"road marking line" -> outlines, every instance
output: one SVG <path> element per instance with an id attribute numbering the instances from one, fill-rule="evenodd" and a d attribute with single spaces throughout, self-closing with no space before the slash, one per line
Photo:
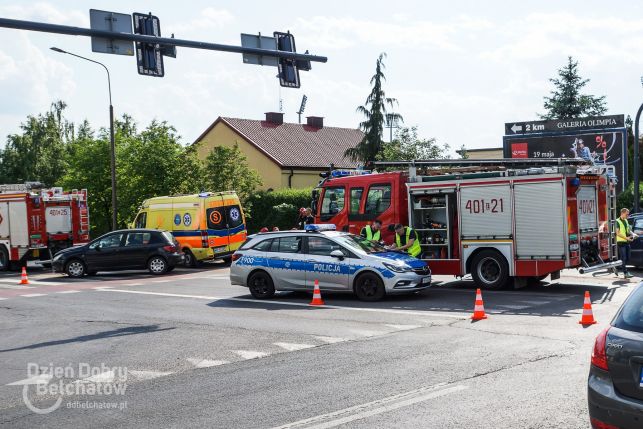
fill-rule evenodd
<path id="1" fill-rule="evenodd" d="M 9 298 L 0 297 L 0 300 L 5 300 Z"/>
<path id="2" fill-rule="evenodd" d="M 145 371 L 147 370 L 128 370 L 127 372 L 128 376 L 133 375 L 135 379 L 140 380 L 148 380 L 156 378 L 173 374 L 173 372 Z"/>
<path id="3" fill-rule="evenodd" d="M 410 330 L 417 329 L 423 327 L 420 325 L 404 325 L 388 324 L 384 324 L 384 326 L 390 327 L 394 329 L 401 330 Z"/>
<path id="4" fill-rule="evenodd" d="M 142 283 L 128 283 L 126 284 L 122 285 L 124 286 L 141 286 L 145 284 Z"/>
<path id="5" fill-rule="evenodd" d="M 261 358 L 268 356 L 269 356 L 269 353 L 256 351 L 238 350 L 233 350 L 234 353 L 247 360 Z"/>
<path id="6" fill-rule="evenodd" d="M 37 297 L 46 296 L 46 294 L 41 294 L 35 293 L 33 294 L 26 294 L 20 295 L 18 296 L 25 297 Z"/>
<path id="7" fill-rule="evenodd" d="M 274 428 L 272 429 L 283 429 L 300 428 L 305 427 L 309 429 L 324 429 L 333 428 L 341 425 L 405 407 L 467 389 L 469 387 L 462 385 L 453 385 L 449 386 L 445 383 L 425 388 L 422 388 L 392 396 L 367 403 L 320 415 Z"/>
<path id="8" fill-rule="evenodd" d="M 150 283 L 167 283 L 173 281 L 171 280 L 155 280 L 153 281 L 148 282 Z"/>
<path id="9" fill-rule="evenodd" d="M 229 361 L 221 360 L 212 360 L 193 358 L 186 359 L 196 367 L 199 368 L 204 368 L 223 365 L 230 363 Z"/>
<path id="10" fill-rule="evenodd" d="M 78 293 L 81 291 L 75 290 L 64 290 L 66 291 L 61 291 L 55 292 L 61 294 L 67 294 Z"/>
<path id="11" fill-rule="evenodd" d="M 355 334 L 366 337 L 370 337 L 387 334 L 386 333 L 388 332 L 378 331 L 366 330 L 354 329 L 350 329 L 349 331 Z"/>
<path id="12" fill-rule="evenodd" d="M 55 285 L 62 285 L 65 283 L 61 282 L 52 282 L 36 280 L 29 280 L 29 284 L 46 285 L 50 286 Z"/>
<path id="13" fill-rule="evenodd" d="M 0 284 L 0 288 L 13 289 L 33 289 L 36 287 L 32 286 L 21 285 L 11 284 Z"/>
<path id="14" fill-rule="evenodd" d="M 109 289 L 113 289 L 113 287 L 111 286 L 96 286 L 98 287 L 94 287 L 91 289 L 98 290 Z"/>
<path id="15" fill-rule="evenodd" d="M 550 301 L 545 301 L 527 300 L 520 300 L 518 301 L 523 302 L 532 305 L 542 305 L 549 304 L 552 302 Z"/>
<path id="16" fill-rule="evenodd" d="M 127 293 L 151 295 L 171 297 L 202 299 L 216 301 L 228 301 L 249 303 L 275 305 L 293 306 L 310 308 L 316 310 L 325 308 L 330 309 L 383 313 L 432 317 L 444 317 L 465 320 L 470 316 L 462 313 L 458 314 L 444 312 L 399 310 L 375 308 L 366 308 L 332 305 L 327 305 L 312 307 L 309 304 L 283 301 L 265 300 L 258 300 L 230 297 L 222 297 L 195 295 L 179 294 L 130 290 L 112 289 L 98 289 L 98 291 Z"/>
<path id="17" fill-rule="evenodd" d="M 514 310 L 521 310 L 526 309 L 531 307 L 532 306 L 516 305 L 505 305 L 497 304 L 492 307 L 500 307 L 509 309 Z"/>
<path id="18" fill-rule="evenodd" d="M 289 351 L 295 351 L 307 349 L 316 347 L 315 345 L 305 344 L 285 343 L 281 342 L 272 343 L 275 345 Z"/>
<path id="19" fill-rule="evenodd" d="M 6 384 L 7 386 L 22 385 L 46 384 L 53 378 L 52 374 L 44 373 L 14 382 Z"/>
<path id="20" fill-rule="evenodd" d="M 114 381 L 115 375 L 114 371 L 110 370 L 79 380 L 76 380 L 76 383 L 111 383 Z"/>
<path id="21" fill-rule="evenodd" d="M 321 341 L 325 342 L 329 344 L 332 344 L 349 341 L 345 338 L 334 337 L 324 336 L 313 336 L 313 338 L 315 338 Z"/>

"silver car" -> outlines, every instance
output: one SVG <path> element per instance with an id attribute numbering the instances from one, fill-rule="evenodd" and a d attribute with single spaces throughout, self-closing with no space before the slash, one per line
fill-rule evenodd
<path id="1" fill-rule="evenodd" d="M 387 294 L 420 291 L 431 286 L 431 272 L 426 262 L 402 253 L 389 251 L 377 244 L 366 240 L 360 236 L 342 232 L 313 230 L 309 231 L 298 231 L 262 233 L 250 237 L 233 256 L 230 271 L 231 283 L 247 287 L 254 298 L 265 299 L 272 297 L 276 291 L 312 291 L 316 279 L 322 291 L 353 291 L 361 301 L 379 301 Z"/>

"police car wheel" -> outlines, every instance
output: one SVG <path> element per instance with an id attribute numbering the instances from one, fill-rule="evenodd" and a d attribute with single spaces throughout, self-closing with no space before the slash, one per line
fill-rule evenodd
<path id="1" fill-rule="evenodd" d="M 364 273 L 357 278 L 355 282 L 354 289 L 355 293 L 359 300 L 370 302 L 381 300 L 385 294 L 385 289 L 383 283 L 379 277 L 372 273 Z"/>
<path id="2" fill-rule="evenodd" d="M 477 286 L 491 290 L 497 290 L 502 288 L 507 284 L 509 277 L 509 267 L 504 257 L 498 252 L 491 250 L 483 250 L 474 257 L 471 267 L 471 274 Z"/>
<path id="3" fill-rule="evenodd" d="M 248 281 L 248 285 L 251 295 L 256 299 L 268 299 L 274 296 L 275 290 L 273 282 L 270 276 L 266 272 L 260 271 L 251 275 Z"/>

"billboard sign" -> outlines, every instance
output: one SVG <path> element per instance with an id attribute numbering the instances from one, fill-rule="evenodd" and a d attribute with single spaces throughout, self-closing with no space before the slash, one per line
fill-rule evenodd
<path id="1" fill-rule="evenodd" d="M 611 116 L 591 117 L 572 119 L 564 119 L 540 121 L 515 122 L 505 123 L 505 135 L 518 135 L 529 134 L 552 133 L 557 133 L 561 132 L 615 128 L 625 128 L 624 115 L 609 115 Z"/>
<path id="2" fill-rule="evenodd" d="M 615 173 L 618 181 L 617 190 L 622 191 L 627 184 L 627 152 L 626 148 L 627 136 L 625 128 L 556 133 L 546 133 L 535 135 L 506 135 L 503 139 L 504 158 L 582 158 L 587 160 L 588 164 L 601 165 L 610 165 L 615 167 Z"/>

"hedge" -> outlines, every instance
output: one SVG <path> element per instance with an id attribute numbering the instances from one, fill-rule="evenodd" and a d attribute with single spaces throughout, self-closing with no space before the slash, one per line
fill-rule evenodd
<path id="1" fill-rule="evenodd" d="M 271 229 L 275 226 L 282 230 L 290 229 L 296 226 L 298 219 L 298 212 L 301 207 L 310 207 L 312 188 L 307 188 L 303 189 L 281 189 L 273 191 L 258 191 L 249 197 L 246 203 L 246 216 L 248 233 L 257 233 L 263 226 Z"/>

